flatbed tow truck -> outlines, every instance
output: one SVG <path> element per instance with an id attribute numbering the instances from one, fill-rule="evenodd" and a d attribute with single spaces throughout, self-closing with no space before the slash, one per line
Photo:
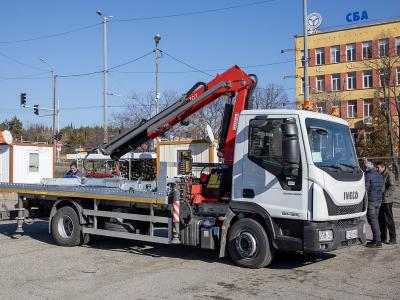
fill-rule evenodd
<path id="1" fill-rule="evenodd" d="M 207 165 L 209 171 L 201 174 L 200 178 L 190 175 L 174 178 L 166 178 L 166 164 L 160 164 L 157 181 L 123 180 L 117 176 L 112 178 L 75 178 L 43 179 L 41 184 L 14 184 L 0 183 L 0 192 L 18 192 L 18 204 L 17 233 L 23 233 L 23 223 L 27 216 L 49 217 L 49 230 L 58 246 L 77 246 L 88 242 L 91 235 L 98 235 L 167 244 L 179 244 L 215 250 L 219 257 L 230 256 L 236 264 L 243 267 L 258 268 L 269 265 L 277 251 L 288 251 L 310 253 L 325 252 L 365 242 L 365 227 L 366 201 L 363 172 L 359 168 L 353 144 L 347 123 L 340 118 L 305 110 L 288 110 L 282 109 L 252 110 L 252 95 L 257 83 L 256 76 L 247 74 L 235 65 L 208 83 L 198 82 L 174 104 L 108 143 L 99 147 L 101 152 L 116 161 L 126 153 L 151 140 L 162 136 L 175 125 L 183 122 L 194 113 L 223 95 L 227 96 L 219 142 L 218 153 L 222 163 Z"/>

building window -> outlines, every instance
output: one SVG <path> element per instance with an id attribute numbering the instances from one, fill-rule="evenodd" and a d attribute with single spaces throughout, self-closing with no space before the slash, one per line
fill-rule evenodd
<path id="1" fill-rule="evenodd" d="M 355 59 L 355 44 L 348 44 L 346 47 L 346 55 L 347 61 L 354 61 Z"/>
<path id="2" fill-rule="evenodd" d="M 317 48 L 316 51 L 316 65 L 321 65 L 325 64 L 325 49 L 323 48 Z"/>
<path id="3" fill-rule="evenodd" d="M 349 72 L 351 73 L 347 73 L 347 88 L 348 90 L 352 90 L 356 88 L 356 73 L 354 72 Z"/>
<path id="4" fill-rule="evenodd" d="M 39 153 L 29 153 L 29 172 L 39 172 Z"/>
<path id="5" fill-rule="evenodd" d="M 380 40 L 379 41 L 379 53 L 380 57 L 383 57 L 388 56 L 388 39 L 382 39 Z"/>
<path id="6" fill-rule="evenodd" d="M 341 90 L 340 78 L 340 74 L 332 74 L 332 82 L 331 87 L 332 85 L 332 91 L 337 91 Z"/>
<path id="7" fill-rule="evenodd" d="M 304 50 L 301 50 L 300 52 L 300 56 L 301 66 L 304 67 L 305 63 Z M 308 50 L 308 58 L 310 58 L 310 50 Z"/>
<path id="8" fill-rule="evenodd" d="M 383 83 L 385 82 L 385 72 L 381 70 L 379 72 L 379 86 L 382 87 L 383 87 Z"/>
<path id="9" fill-rule="evenodd" d="M 372 116 L 373 108 L 373 101 L 370 99 L 366 100 L 364 100 L 364 117 L 368 117 Z"/>
<path id="10" fill-rule="evenodd" d="M 353 100 L 352 101 L 348 101 L 348 118 L 355 118 L 357 115 L 357 101 Z"/>
<path id="11" fill-rule="evenodd" d="M 300 94 L 304 94 L 304 89 L 305 81 L 303 76 L 301 79 L 301 81 Z"/>
<path id="12" fill-rule="evenodd" d="M 362 45 L 362 59 L 366 60 L 367 59 L 371 59 L 372 57 L 372 42 L 370 41 L 366 42 L 363 42 Z"/>
<path id="13" fill-rule="evenodd" d="M 351 135 L 353 139 L 354 144 L 357 144 L 359 142 L 359 138 L 358 129 L 354 128 L 352 128 L 350 129 Z"/>
<path id="14" fill-rule="evenodd" d="M 398 37 L 395 39 L 396 51 L 396 55 L 400 56 L 400 37 Z"/>
<path id="15" fill-rule="evenodd" d="M 397 85 L 400 85 L 400 67 L 397 67 L 396 70 L 396 81 Z"/>
<path id="16" fill-rule="evenodd" d="M 324 91 L 325 89 L 325 77 L 323 76 L 317 76 L 316 85 L 316 90 L 319 91 Z"/>
<path id="17" fill-rule="evenodd" d="M 326 103 L 322 102 L 317 102 L 316 104 L 316 108 L 317 112 L 321 113 L 325 113 L 326 109 Z"/>
<path id="18" fill-rule="evenodd" d="M 333 46 L 330 48 L 331 56 L 330 54 L 331 63 L 339 63 L 340 61 L 340 46 Z"/>
<path id="19" fill-rule="evenodd" d="M 365 129 L 364 136 L 365 143 L 366 142 L 370 142 L 371 140 L 371 131 L 367 129 Z"/>
<path id="20" fill-rule="evenodd" d="M 371 88 L 372 86 L 372 70 L 365 70 L 363 73 L 363 80 L 364 86 L 362 87 L 367 88 Z"/>

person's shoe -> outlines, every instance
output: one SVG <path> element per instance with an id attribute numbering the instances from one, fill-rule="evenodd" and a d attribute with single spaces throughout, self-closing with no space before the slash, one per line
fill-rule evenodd
<path id="1" fill-rule="evenodd" d="M 371 241 L 366 243 L 366 247 L 370 247 L 376 243 L 377 242 L 373 240 Z"/>
<path id="2" fill-rule="evenodd" d="M 388 243 L 388 245 L 395 245 L 397 243 L 396 240 L 390 240 Z"/>
<path id="3" fill-rule="evenodd" d="M 366 247 L 373 248 L 382 248 L 382 243 L 377 241 L 370 241 L 372 242 L 368 242 L 366 245 Z"/>

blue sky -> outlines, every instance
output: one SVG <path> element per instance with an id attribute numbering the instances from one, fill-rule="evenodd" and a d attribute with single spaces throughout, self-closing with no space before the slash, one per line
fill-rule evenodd
<path id="1" fill-rule="evenodd" d="M 185 13 L 257 2 L 257 0 L 183 1 L 168 0 L 126 1 L 80 1 L 76 0 L 64 1 L 23 1 L 0 1 L 2 16 L 0 23 L 0 121 L 15 115 L 23 120 L 24 124 L 41 123 L 51 126 L 51 117 L 36 117 L 31 110 L 19 108 L 19 96 L 22 91 L 28 93 L 28 105 L 38 104 L 42 107 L 50 107 L 52 94 L 49 68 L 39 60 L 44 58 L 55 67 L 57 75 L 66 75 L 103 70 L 102 44 L 102 25 L 56 37 L 23 42 L 16 41 L 46 36 L 100 23 L 101 19 L 95 12 L 99 9 L 114 18 L 108 25 L 109 57 L 109 67 L 132 60 L 154 49 L 153 34 L 161 34 L 160 49 L 200 69 L 228 68 L 232 65 L 247 66 L 294 60 L 294 52 L 281 54 L 280 49 L 293 48 L 294 42 L 293 35 L 302 33 L 302 0 L 278 0 L 251 6 L 187 16 L 120 22 L 118 20 Z M 61 110 L 60 120 L 61 126 L 71 123 L 77 125 L 102 125 L 102 100 L 103 82 L 102 73 L 90 76 L 59 78 L 57 84 L 57 92 Z M 322 16 L 324 29 L 339 25 L 344 26 L 357 25 L 346 22 L 346 13 L 367 10 L 370 20 L 400 18 L 400 1 L 396 0 L 338 0 L 334 1 L 308 0 L 308 12 L 318 11 Z M 155 88 L 154 73 L 154 65 L 154 56 L 152 55 L 111 72 L 109 78 L 109 92 L 128 96 L 133 93 L 144 95 Z M 162 73 L 178 71 L 189 71 L 189 68 L 164 55 L 160 60 L 160 90 L 173 90 L 183 94 L 197 81 L 208 81 L 212 78 L 202 73 Z M 275 65 L 245 68 L 246 72 L 256 73 L 259 78 L 259 86 L 264 87 L 270 82 L 284 85 L 290 98 L 294 99 L 294 79 L 282 79 L 283 75 L 294 75 L 294 61 Z M 124 104 L 122 98 L 109 96 L 110 106 L 120 106 Z M 122 108 L 112 107 L 109 113 L 117 112 Z M 100 106 L 92 109 L 78 109 L 86 106 Z"/>

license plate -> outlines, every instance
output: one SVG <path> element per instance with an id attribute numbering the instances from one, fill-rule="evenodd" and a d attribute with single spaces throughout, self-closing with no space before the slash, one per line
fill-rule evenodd
<path id="1" fill-rule="evenodd" d="M 346 238 L 347 240 L 354 239 L 358 238 L 358 231 L 357 229 L 353 229 L 351 230 L 347 230 L 346 233 Z"/>

